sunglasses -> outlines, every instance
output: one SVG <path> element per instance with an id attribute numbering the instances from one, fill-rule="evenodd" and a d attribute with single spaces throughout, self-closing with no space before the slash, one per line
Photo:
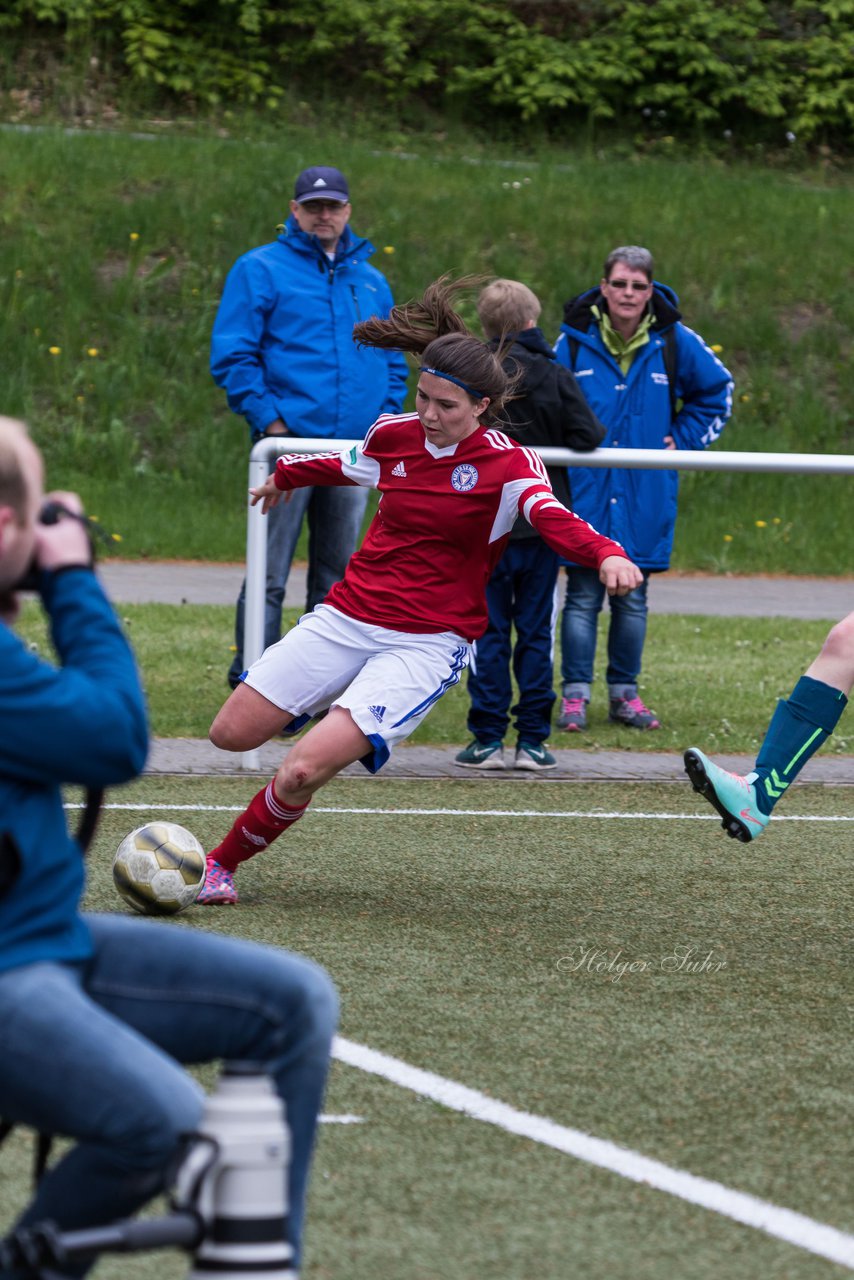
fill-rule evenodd
<path id="1" fill-rule="evenodd" d="M 620 291 L 629 290 L 638 293 L 646 292 L 650 287 L 649 283 L 644 283 L 622 279 L 611 279 L 606 282 L 610 287 Z"/>

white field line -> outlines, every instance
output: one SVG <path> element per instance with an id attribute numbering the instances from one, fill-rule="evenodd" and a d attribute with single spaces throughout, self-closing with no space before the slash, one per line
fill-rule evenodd
<path id="1" fill-rule="evenodd" d="M 716 813 L 682 813 L 602 811 L 518 810 L 437 808 L 363 807 L 311 806 L 306 816 L 328 814 L 356 814 L 390 816 L 461 816 L 509 818 L 565 818 L 637 820 L 722 821 Z M 210 812 L 239 813 L 246 807 L 238 805 L 168 804 L 144 803 L 110 803 L 103 806 L 105 810 L 164 813 L 169 812 L 202 813 Z M 854 816 L 775 815 L 774 822 L 843 823 L 854 822 Z M 84 806 L 80 803 L 67 803 L 66 809 L 79 809 Z"/>
<path id="2" fill-rule="evenodd" d="M 768 1234 L 828 1260 L 854 1268 L 854 1237 L 837 1229 L 712 1181 L 674 1168 L 613 1143 L 514 1108 L 480 1092 L 354 1042 L 336 1036 L 332 1055 L 340 1062 L 386 1080 L 472 1118 L 552 1148 L 636 1182 L 641 1183 Z"/>

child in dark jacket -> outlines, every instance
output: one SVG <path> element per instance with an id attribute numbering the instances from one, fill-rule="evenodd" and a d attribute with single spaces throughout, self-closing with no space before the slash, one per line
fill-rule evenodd
<path id="1" fill-rule="evenodd" d="M 503 741 L 513 715 L 517 737 L 514 767 L 537 772 L 555 767 L 556 761 L 545 745 L 550 733 L 552 705 L 555 699 L 553 669 L 559 559 L 521 516 L 486 588 L 490 626 L 475 646 L 467 682 L 471 705 L 467 725 L 475 740 L 455 757 L 458 764 L 471 769 L 492 770 L 505 768 Z M 605 434 L 568 369 L 558 364 L 537 323 L 542 307 L 536 295 L 522 282 L 498 278 L 481 291 L 477 309 L 485 336 L 495 348 L 504 348 L 506 369 L 523 371 L 516 398 L 505 407 L 506 433 L 524 445 L 562 447 L 584 452 L 596 448 Z M 571 506 L 566 467 L 548 468 L 554 494 L 564 506 Z M 519 702 L 512 707 L 511 661 L 519 692 Z M 513 647 L 511 633 L 515 625 L 517 639 Z"/>

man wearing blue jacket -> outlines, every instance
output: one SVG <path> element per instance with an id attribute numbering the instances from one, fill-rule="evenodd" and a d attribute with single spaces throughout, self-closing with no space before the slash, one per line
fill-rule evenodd
<path id="1" fill-rule="evenodd" d="M 675 291 L 654 280 L 652 254 L 640 246 L 621 246 L 607 255 L 601 284 L 568 301 L 555 350 L 558 361 L 573 371 L 591 408 L 608 430 L 601 447 L 702 450 L 718 439 L 732 411 L 732 376 L 702 338 L 682 323 Z M 647 591 L 649 575 L 669 567 L 677 511 L 678 471 L 656 470 L 570 468 L 573 509 L 603 534 L 621 543 L 629 557 L 644 571 L 644 583 L 625 597 L 611 597 L 606 679 L 609 689 L 609 720 L 637 729 L 658 729 L 661 723 L 639 696 L 638 685 L 647 621 Z M 562 622 L 562 703 L 557 725 L 568 732 L 586 729 L 603 592 L 594 572 L 570 564 Z"/>
<path id="2" fill-rule="evenodd" d="M 387 317 L 394 301 L 386 278 L 369 262 L 375 247 L 351 230 L 348 182 L 338 169 L 315 165 L 297 176 L 289 217 L 277 239 L 240 256 L 227 278 L 212 334 L 211 369 L 215 382 L 226 390 L 230 408 L 247 420 L 252 443 L 266 435 L 359 440 L 380 414 L 400 412 L 406 393 L 407 365 L 402 354 L 355 345 L 352 326 L 373 316 Z M 268 516 L 265 648 L 280 639 L 282 601 L 302 522 L 307 516 L 309 533 L 306 612 L 314 608 L 340 578 L 357 543 L 367 500 L 367 489 L 323 487 L 298 490 L 287 504 L 279 504 Z M 243 672 L 245 582 L 236 605 L 236 655 L 227 678 L 234 688 Z"/>
<path id="3" fill-rule="evenodd" d="M 42 460 L 22 424 L 0 416 L 0 1029 L 0 1117 L 73 1140 L 41 1180 L 19 1227 L 52 1220 L 64 1231 L 100 1226 L 133 1213 L 162 1190 L 183 1134 L 197 1128 L 205 1098 L 199 1084 L 178 1064 L 226 1059 L 268 1073 L 285 1105 L 292 1143 L 287 1234 L 298 1259 L 309 1162 L 329 1059 L 337 1007 L 333 985 L 317 965 L 282 951 L 136 917 L 80 913 L 85 876 L 82 847 L 67 829 L 61 788 L 67 783 L 94 791 L 135 778 L 145 763 L 148 739 L 144 698 L 132 653 L 92 567 L 91 549 L 79 497 L 70 493 L 51 493 L 59 521 L 44 523 Z M 19 581 L 32 566 L 60 665 L 45 662 L 14 634 Z M 92 1260 L 50 1273 L 80 1277 Z"/>

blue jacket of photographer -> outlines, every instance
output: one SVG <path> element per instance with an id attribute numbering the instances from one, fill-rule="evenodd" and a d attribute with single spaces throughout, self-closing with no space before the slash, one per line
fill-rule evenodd
<path id="1" fill-rule="evenodd" d="M 734 384 L 730 373 L 703 338 L 681 322 L 677 296 L 671 288 L 656 281 L 651 295 L 649 320 L 643 331 L 649 340 L 639 344 L 626 374 L 603 342 L 598 318 L 605 303 L 597 286 L 567 302 L 555 350 L 558 361 L 572 370 L 589 405 L 608 432 L 599 448 L 664 449 L 664 436 L 672 436 L 677 450 L 702 450 L 716 442 L 731 414 Z M 661 571 L 669 568 L 677 510 L 679 475 L 678 471 L 575 467 L 569 469 L 573 510 L 601 533 L 621 543 L 629 557 L 645 571 Z"/>
<path id="2" fill-rule="evenodd" d="M 114 611 L 91 568 L 75 567 L 40 574 L 40 592 L 50 621 L 51 637 L 62 666 L 46 662 L 0 621 L 0 972 L 42 961 L 71 963 L 84 961 L 93 952 L 88 928 L 79 910 L 85 877 L 83 854 L 66 820 L 62 784 L 98 789 L 136 778 L 145 764 L 148 741 L 146 710 L 135 660 Z"/>
<path id="3" fill-rule="evenodd" d="M 242 254 L 228 274 L 212 334 L 210 371 L 217 385 L 225 389 L 231 410 L 246 418 L 254 442 L 277 417 L 298 437 L 360 439 L 381 413 L 400 411 L 405 397 L 408 367 L 402 353 L 357 346 L 351 334 L 355 323 L 374 317 L 387 318 L 394 301 L 385 276 L 368 261 L 376 249 L 346 226 L 331 261 L 315 236 L 305 234 L 290 215 L 277 240 Z"/>

